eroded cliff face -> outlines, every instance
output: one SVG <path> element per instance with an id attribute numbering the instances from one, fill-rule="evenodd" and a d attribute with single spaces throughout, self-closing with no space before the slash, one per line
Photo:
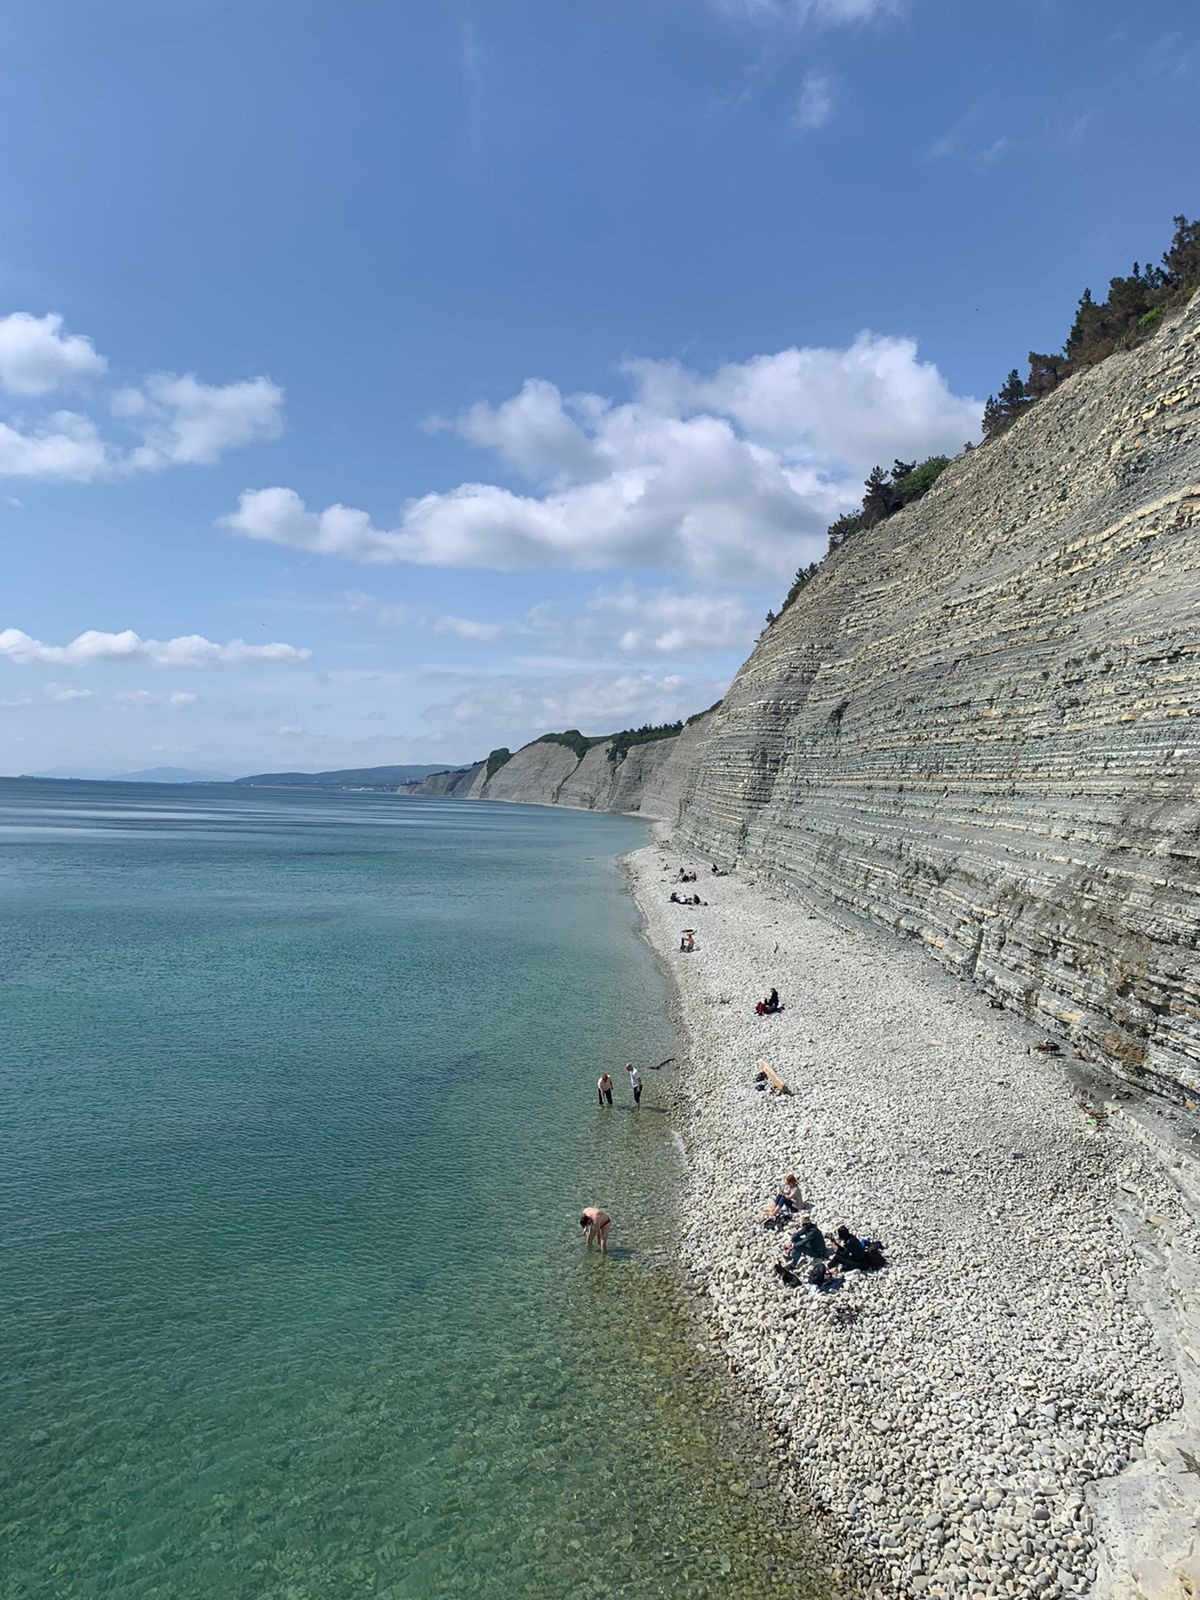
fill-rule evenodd
<path id="1" fill-rule="evenodd" d="M 1200 1095 L 1200 695 L 1200 297 L 1150 344 L 1071 379 L 997 441 L 956 461 L 925 499 L 843 546 L 762 638 L 655 814 L 679 819 L 678 840 L 699 853 L 738 865 L 801 895 L 833 901 L 911 937 L 993 993 L 1083 1042 L 1127 1076 L 1173 1093 Z"/>
<path id="2" fill-rule="evenodd" d="M 681 794 L 696 765 L 710 718 L 704 715 L 685 727 L 678 737 L 634 746 L 615 760 L 610 760 L 611 740 L 592 746 L 581 759 L 571 749 L 557 743 L 537 742 L 522 747 L 488 780 L 484 762 L 458 772 L 440 774 L 400 788 L 403 793 L 567 806 L 583 809 L 635 813 L 674 822 L 679 814 Z"/>

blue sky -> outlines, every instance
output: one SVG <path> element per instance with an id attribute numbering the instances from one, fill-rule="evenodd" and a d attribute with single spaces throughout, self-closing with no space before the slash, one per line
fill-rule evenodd
<path id="1" fill-rule="evenodd" d="M 982 399 L 1029 350 L 1060 345 L 1080 291 L 1164 249 L 1175 211 L 1197 212 L 1200 16 L 1192 3 L 1022 0 L 991 8 L 955 0 L 412 0 L 9 0 L 0 34 L 0 770 L 166 764 L 230 770 L 466 759 L 564 725 L 595 733 L 699 710 L 721 692 L 798 563 L 811 561 L 872 463 L 957 448 L 973 433 Z"/>

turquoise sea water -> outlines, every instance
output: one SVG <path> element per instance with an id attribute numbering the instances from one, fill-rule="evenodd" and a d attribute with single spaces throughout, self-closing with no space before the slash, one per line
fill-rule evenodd
<path id="1" fill-rule="evenodd" d="M 731 1428 L 721 1380 L 671 1278 L 671 1212 L 679 1174 L 664 1107 L 674 1091 L 673 1067 L 645 1072 L 644 1110 L 596 1107 L 597 1073 L 673 1056 L 660 977 L 640 940 L 615 860 L 646 837 L 632 819 L 380 796 L 0 781 L 0 1516 L 0 1592 L 6 1600 L 112 1596 L 124 1600 L 339 1600 L 343 1597 L 796 1596 L 811 1593 L 773 1493 L 746 1489 L 762 1470 L 752 1430 Z M 596 1201 L 617 1218 L 609 1261 L 581 1251 L 577 1212 Z"/>

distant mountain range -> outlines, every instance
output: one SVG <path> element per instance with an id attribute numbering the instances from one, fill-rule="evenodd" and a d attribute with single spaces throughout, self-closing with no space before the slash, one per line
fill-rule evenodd
<path id="1" fill-rule="evenodd" d="M 445 763 L 434 765 L 400 765 L 334 770 L 314 773 L 288 772 L 255 774 L 235 780 L 237 784 L 245 786 L 265 786 L 394 787 L 402 783 L 418 781 L 431 775 L 448 770 Z"/>
<path id="2" fill-rule="evenodd" d="M 129 772 L 116 772 L 100 769 L 57 769 L 20 775 L 31 778 L 67 780 L 181 784 L 201 782 L 231 782 L 231 776 L 227 774 L 164 766 Z"/>
<path id="3" fill-rule="evenodd" d="M 229 774 L 164 766 L 129 772 L 115 772 L 104 769 L 65 768 L 22 774 L 25 778 L 63 780 L 178 784 L 201 783 L 232 783 L 244 786 L 329 787 L 366 787 L 393 788 L 404 783 L 415 782 L 450 769 L 444 764 L 397 765 L 307 773 L 297 772 L 264 773 L 235 778 Z"/>

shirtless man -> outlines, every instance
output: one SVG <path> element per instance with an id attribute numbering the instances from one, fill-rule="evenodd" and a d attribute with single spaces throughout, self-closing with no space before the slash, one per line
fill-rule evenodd
<path id="1" fill-rule="evenodd" d="M 613 1104 L 613 1081 L 610 1075 L 606 1072 L 600 1076 L 597 1083 L 598 1097 L 599 1104 L 603 1107 L 606 1103 L 610 1108 Z"/>
<path id="2" fill-rule="evenodd" d="M 594 1242 L 598 1242 L 601 1253 L 607 1253 L 607 1240 L 613 1219 L 599 1207 L 592 1206 L 584 1208 L 580 1216 L 580 1226 L 586 1230 L 586 1240 L 588 1251 Z"/>

